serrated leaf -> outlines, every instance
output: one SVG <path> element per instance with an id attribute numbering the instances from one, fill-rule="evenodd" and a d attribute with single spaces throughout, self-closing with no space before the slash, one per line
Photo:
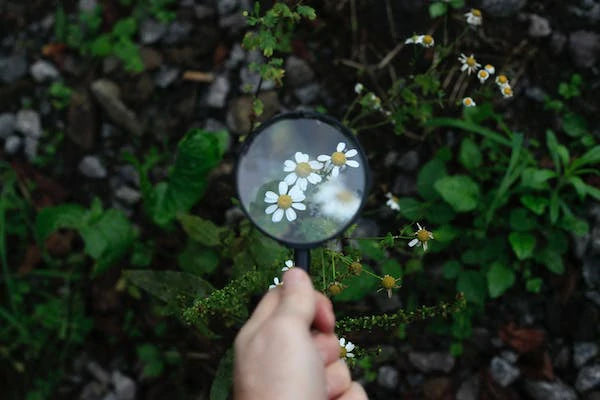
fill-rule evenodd
<path id="1" fill-rule="evenodd" d="M 514 285 L 515 279 L 515 273 L 513 269 L 508 267 L 501 263 L 495 262 L 490 268 L 487 273 L 488 290 L 491 298 L 496 298 L 503 294 L 507 290 Z"/>
<path id="2" fill-rule="evenodd" d="M 571 215 L 564 215 L 558 223 L 558 227 L 559 226 L 565 230 L 575 234 L 577 236 L 583 236 L 589 232 L 589 224 L 584 220 Z"/>
<path id="3" fill-rule="evenodd" d="M 434 184 L 435 188 L 445 201 L 449 203 L 457 212 L 465 212 L 474 210 L 478 204 L 480 196 L 479 186 L 469 177 L 465 175 L 456 175 L 441 178 Z"/>
<path id="4" fill-rule="evenodd" d="M 478 304 L 483 304 L 486 298 L 487 288 L 486 280 L 482 272 L 471 270 L 464 270 L 459 273 L 456 285 L 457 291 L 464 293 L 466 300 Z"/>
<path id="5" fill-rule="evenodd" d="M 509 235 L 509 241 L 514 252 L 519 260 L 522 260 L 531 257 L 536 243 L 536 239 L 534 235 L 530 233 L 522 232 L 511 232 Z"/>
<path id="6" fill-rule="evenodd" d="M 219 253 L 212 249 L 207 248 L 193 241 L 188 241 L 186 248 L 178 255 L 178 264 L 181 270 L 199 276 L 210 274 L 215 271 L 219 264 Z"/>
<path id="7" fill-rule="evenodd" d="M 38 214 L 36 218 L 36 235 L 40 241 L 44 240 L 53 232 L 60 229 L 78 229 L 82 224 L 87 210 L 82 206 L 75 204 L 63 204 L 58 206 L 43 208 Z"/>
<path id="8" fill-rule="evenodd" d="M 310 20 L 314 20 L 317 16 L 314 8 L 304 5 L 298 5 L 296 9 L 296 12 L 300 15 Z"/>
<path id="9" fill-rule="evenodd" d="M 216 225 L 213 222 L 194 215 L 184 214 L 177 217 L 184 230 L 189 236 L 190 238 L 199 243 L 210 247 L 219 245 L 221 242 L 221 237 L 223 233 L 227 231 L 227 229 Z"/>
<path id="10" fill-rule="evenodd" d="M 588 132 L 587 121 L 581 115 L 573 113 L 567 113 L 563 118 L 563 129 L 569 136 L 574 137 L 579 137 L 583 135 Z"/>
<path id="11" fill-rule="evenodd" d="M 470 138 L 466 137 L 461 143 L 459 154 L 459 160 L 464 167 L 472 171 L 482 165 L 482 157 L 481 152 L 477 144 Z"/>

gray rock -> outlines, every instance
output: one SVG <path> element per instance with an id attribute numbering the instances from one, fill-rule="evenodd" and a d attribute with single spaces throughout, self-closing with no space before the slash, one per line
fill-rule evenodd
<path id="1" fill-rule="evenodd" d="M 544 381 L 537 381 L 529 380 L 525 381 L 525 391 L 535 400 L 577 400 L 577 395 L 575 391 L 558 379 L 552 382 Z"/>
<path id="2" fill-rule="evenodd" d="M 130 165 L 124 165 L 120 167 L 119 166 L 118 171 L 119 175 L 125 182 L 133 185 L 139 188 L 140 184 L 140 177 L 138 172 L 134 166 Z"/>
<path id="3" fill-rule="evenodd" d="M 569 368 L 570 364 L 571 356 L 571 352 L 568 346 L 562 346 L 557 352 L 553 360 L 553 364 L 555 368 L 564 370 Z"/>
<path id="4" fill-rule="evenodd" d="M 212 17 L 216 14 L 215 9 L 209 6 L 205 5 L 197 5 L 194 7 L 194 11 L 196 18 L 201 19 Z"/>
<path id="5" fill-rule="evenodd" d="M 589 288 L 598 288 L 600 285 L 600 256 L 594 256 L 591 255 L 584 257 L 582 271 L 583 277 L 586 284 Z"/>
<path id="6" fill-rule="evenodd" d="M 110 376 L 108 372 L 101 367 L 98 363 L 94 361 L 90 361 L 86 366 L 89 373 L 99 382 L 106 385 L 110 382 Z"/>
<path id="7" fill-rule="evenodd" d="M 550 23 L 547 18 L 541 16 L 536 14 L 529 15 L 530 23 L 528 31 L 530 37 L 539 38 L 549 36 L 552 32 L 551 28 Z"/>
<path id="8" fill-rule="evenodd" d="M 237 9 L 239 5 L 239 1 L 237 0 L 218 0 L 217 3 L 217 9 L 219 14 L 222 15 L 226 15 L 231 13 Z"/>
<path id="9" fill-rule="evenodd" d="M 596 291 L 588 291 L 586 292 L 585 293 L 585 297 L 589 300 L 591 301 L 599 307 L 600 307 L 600 292 Z"/>
<path id="10" fill-rule="evenodd" d="M 39 145 L 39 140 L 36 138 L 29 137 L 25 137 L 24 142 L 24 152 L 27 157 L 29 161 L 33 161 L 37 156 L 38 149 Z"/>
<path id="11" fill-rule="evenodd" d="M 225 225 L 230 226 L 236 226 L 239 221 L 245 218 L 245 215 L 241 208 L 240 208 L 236 206 L 229 208 L 225 213 Z"/>
<path id="12" fill-rule="evenodd" d="M 101 399 L 106 392 L 106 386 L 98 382 L 94 381 L 85 385 L 80 394 L 79 400 L 97 400 Z"/>
<path id="13" fill-rule="evenodd" d="M 193 25 L 191 23 L 175 21 L 169 25 L 166 33 L 162 40 L 165 44 L 176 44 L 181 42 L 185 40 L 189 35 L 193 29 Z"/>
<path id="14" fill-rule="evenodd" d="M 389 168 L 395 166 L 396 163 L 398 159 L 399 155 L 395 150 L 390 150 L 386 155 L 384 159 L 384 166 Z"/>
<path id="15" fill-rule="evenodd" d="M 399 377 L 398 371 L 394 368 L 390 366 L 383 366 L 378 369 L 377 381 L 380 386 L 388 390 L 393 390 L 397 387 L 398 383 L 398 375 Z"/>
<path id="16" fill-rule="evenodd" d="M 576 368 L 580 368 L 597 355 L 600 349 L 597 343 L 593 342 L 576 342 L 573 347 L 573 361 Z"/>
<path id="17" fill-rule="evenodd" d="M 554 32 L 551 37 L 550 41 L 550 45 L 552 52 L 556 55 L 561 54 L 566 44 L 568 39 L 567 38 L 563 33 L 558 32 Z"/>
<path id="18" fill-rule="evenodd" d="M 23 109 L 18 112 L 16 116 L 15 130 L 20 132 L 26 136 L 33 138 L 38 139 L 42 136 L 42 130 L 41 123 L 39 115 L 36 111 L 27 109 Z"/>
<path id="19" fill-rule="evenodd" d="M 142 196 L 139 191 L 128 186 L 120 186 L 115 192 L 115 197 L 120 200 L 129 205 L 133 205 L 139 202 Z"/>
<path id="20" fill-rule="evenodd" d="M 231 49 L 229 55 L 229 57 L 225 63 L 226 68 L 233 69 L 240 65 L 240 63 L 246 58 L 246 53 L 239 43 L 235 43 Z"/>
<path id="21" fill-rule="evenodd" d="M 134 112 L 129 109 L 120 99 L 120 88 L 113 82 L 106 79 L 101 79 L 93 82 L 91 86 L 92 93 L 113 122 L 122 127 L 129 132 L 139 136 L 143 133 L 143 129 Z"/>
<path id="22" fill-rule="evenodd" d="M 293 87 L 298 87 L 306 85 L 312 82 L 315 76 L 314 72 L 308 63 L 304 60 L 298 57 L 292 55 L 288 57 L 285 64 L 286 75 L 286 82 L 290 84 Z"/>
<path id="23" fill-rule="evenodd" d="M 412 195 L 417 192 L 416 177 L 403 174 L 398 174 L 396 178 L 392 187 L 392 191 L 395 195 L 400 196 Z"/>
<path id="24" fill-rule="evenodd" d="M 518 358 L 518 354 L 513 351 L 509 350 L 505 350 L 500 353 L 500 357 L 512 364 L 514 364 L 517 362 Z"/>
<path id="25" fill-rule="evenodd" d="M 134 380 L 129 377 L 120 373 L 119 371 L 114 371 L 112 375 L 112 381 L 115 388 L 116 396 L 117 400 L 134 400 L 136 395 L 136 384 Z"/>
<path id="26" fill-rule="evenodd" d="M 429 352 L 431 353 L 411 351 L 408 355 L 410 362 L 419 370 L 424 373 L 428 373 L 436 371 L 441 371 L 447 373 L 451 371 L 455 363 L 454 357 L 448 353 L 442 352 Z"/>
<path id="27" fill-rule="evenodd" d="M 30 73 L 34 79 L 38 82 L 42 82 L 54 80 L 60 76 L 59 72 L 53 64 L 47 61 L 43 60 L 39 60 L 30 66 Z"/>
<path id="28" fill-rule="evenodd" d="M 78 166 L 80 173 L 87 177 L 97 179 L 101 179 L 107 177 L 107 170 L 101 162 L 98 157 L 94 156 L 85 156 L 80 162 Z"/>
<path id="29" fill-rule="evenodd" d="M 294 90 L 295 97 L 299 100 L 301 104 L 306 105 L 310 104 L 317 100 L 321 91 L 321 86 L 317 83 L 314 83 L 298 88 Z"/>
<path id="30" fill-rule="evenodd" d="M 600 386 L 600 364 L 595 364 L 582 368 L 579 372 L 575 383 L 575 387 L 579 392 L 583 392 Z"/>
<path id="31" fill-rule="evenodd" d="M 598 56 L 600 52 L 600 34 L 590 31 L 579 30 L 581 31 L 572 32 L 569 38 L 569 49 L 574 63 L 577 67 L 586 68 L 591 68 L 596 64 Z"/>
<path id="32" fill-rule="evenodd" d="M 5 139 L 4 148 L 5 153 L 11 155 L 16 153 L 19 149 L 21 145 L 22 141 L 22 139 L 18 136 L 10 136 Z"/>
<path id="33" fill-rule="evenodd" d="M 496 17 L 506 17 L 514 15 L 526 5 L 527 0 L 481 0 L 481 8 L 485 14 Z"/>
<path id="34" fill-rule="evenodd" d="M 219 20 L 219 27 L 222 29 L 226 29 L 230 30 L 232 34 L 236 34 L 243 30 L 247 27 L 246 20 L 241 13 L 234 13 L 226 16 L 222 16 Z"/>
<path id="35" fill-rule="evenodd" d="M 225 106 L 228 93 L 230 89 L 230 83 L 226 76 L 222 75 L 216 77 L 209 87 L 207 96 L 205 101 L 208 106 L 216 108 L 222 108 Z"/>
<path id="36" fill-rule="evenodd" d="M 156 42 L 162 38 L 166 33 L 169 27 L 164 23 L 154 20 L 156 19 L 149 18 L 144 20 L 140 26 L 140 30 L 139 33 L 140 39 L 143 44 L 151 44 Z"/>
<path id="37" fill-rule="evenodd" d="M 260 73 L 251 71 L 248 67 L 244 67 L 240 69 L 240 84 L 239 88 L 241 92 L 247 93 L 251 93 L 255 92 L 257 88 L 260 81 Z M 275 86 L 275 82 L 270 80 L 264 80 L 260 83 L 261 85 L 261 90 L 272 90 Z"/>
<path id="38" fill-rule="evenodd" d="M 176 68 L 169 68 L 163 66 L 156 74 L 154 79 L 157 86 L 164 89 L 168 87 L 178 78 L 180 71 Z"/>
<path id="39" fill-rule="evenodd" d="M 227 130 L 227 129 L 226 125 L 222 122 L 212 118 L 208 118 L 205 122 L 203 128 L 204 130 L 214 132 L 222 130 Z"/>
<path id="40" fill-rule="evenodd" d="M 411 150 L 402 155 L 398 161 L 397 164 L 398 167 L 403 170 L 409 172 L 415 171 L 419 165 L 419 155 L 417 151 Z"/>
<path id="41" fill-rule="evenodd" d="M 98 5 L 97 0 L 79 0 L 78 6 L 79 10 L 83 12 L 87 12 L 94 11 Z"/>
<path id="42" fill-rule="evenodd" d="M 229 104 L 228 110 L 226 118 L 227 124 L 231 132 L 238 134 L 247 134 L 251 128 L 250 123 L 250 115 L 252 112 L 252 96 L 245 95 L 233 99 Z M 264 110 L 262 115 L 258 119 L 259 122 L 263 122 L 277 113 L 281 108 L 279 101 L 278 96 L 276 91 L 268 91 L 264 92 L 260 92 L 258 96 L 264 105 Z"/>
<path id="43" fill-rule="evenodd" d="M 0 116 L 0 138 L 7 138 L 13 134 L 15 129 L 16 119 L 15 115 L 11 113 L 2 113 Z"/>
<path id="44" fill-rule="evenodd" d="M 490 371 L 491 375 L 496 382 L 502 386 L 506 387 L 514 382 L 520 376 L 520 372 L 519 368 L 513 365 L 505 359 L 500 357 L 494 357 L 490 363 Z"/>
<path id="45" fill-rule="evenodd" d="M 525 92 L 525 95 L 529 98 L 540 103 L 544 101 L 547 95 L 547 94 L 541 87 L 537 86 L 532 86 L 534 87 L 528 87 Z"/>
<path id="46" fill-rule="evenodd" d="M 478 375 L 473 375 L 462 383 L 459 388 L 456 394 L 456 400 L 475 400 L 479 399 L 480 385 L 480 380 Z"/>
<path id="47" fill-rule="evenodd" d="M 25 55 L 21 54 L 14 54 L 10 56 L 5 58 L 0 58 L 0 82 L 6 83 L 10 83 L 14 81 L 23 77 L 27 72 L 27 63 Z"/>

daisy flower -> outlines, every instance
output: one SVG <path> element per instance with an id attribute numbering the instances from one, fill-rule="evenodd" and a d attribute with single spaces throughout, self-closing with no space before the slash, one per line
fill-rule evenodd
<path id="1" fill-rule="evenodd" d="M 489 64 L 488 64 L 484 66 L 484 69 L 491 75 L 495 74 L 495 67 L 493 65 Z"/>
<path id="2" fill-rule="evenodd" d="M 513 96 L 513 91 L 510 85 L 508 83 L 500 88 L 502 94 L 504 98 L 509 98 Z"/>
<path id="3" fill-rule="evenodd" d="M 435 43 L 433 37 L 430 35 L 413 35 L 413 36 L 405 40 L 405 44 L 419 44 L 427 48 L 434 46 Z"/>
<path id="4" fill-rule="evenodd" d="M 389 191 L 387 194 L 386 192 L 386 196 L 388 199 L 386 203 L 386 205 L 392 209 L 392 210 L 399 211 L 400 209 L 399 203 L 398 202 L 398 198 L 390 193 Z"/>
<path id="5" fill-rule="evenodd" d="M 410 247 L 423 245 L 424 252 L 426 251 L 428 246 L 428 241 L 434 238 L 433 234 L 429 231 L 427 231 L 423 226 L 422 228 L 418 222 L 417 224 L 418 230 L 413 234 L 417 237 L 412 240 L 408 244 Z"/>
<path id="6" fill-rule="evenodd" d="M 487 79 L 488 79 L 490 75 L 488 71 L 484 69 L 482 69 L 478 71 L 477 76 L 481 84 L 485 83 Z"/>
<path id="7" fill-rule="evenodd" d="M 459 60 L 462 64 L 461 71 L 465 72 L 466 70 L 469 75 L 473 72 L 476 72 L 481 66 L 481 64 L 477 63 L 476 59 L 475 59 L 473 54 L 472 54 L 468 57 L 461 53 Z"/>
<path id="8" fill-rule="evenodd" d="M 279 281 L 279 278 L 277 277 L 276 276 L 273 280 L 274 283 L 269 286 L 269 290 L 273 289 L 279 286 L 281 286 L 283 285 L 283 281 Z"/>
<path id="9" fill-rule="evenodd" d="M 464 14 L 467 23 L 474 26 L 478 26 L 482 24 L 482 14 L 480 10 L 476 9 L 471 9 L 469 12 Z"/>
<path id="10" fill-rule="evenodd" d="M 384 290 L 387 292 L 388 298 L 391 298 L 392 294 L 392 289 L 399 288 L 398 281 L 401 281 L 401 277 L 396 279 L 390 275 L 384 275 L 380 283 L 382 288 L 378 289 L 378 292 Z"/>
<path id="11" fill-rule="evenodd" d="M 360 94 L 364 90 L 364 86 L 360 83 L 357 83 L 354 88 L 355 93 Z"/>
<path id="12" fill-rule="evenodd" d="M 353 353 L 351 352 L 355 349 L 355 345 L 351 342 L 350 341 L 346 342 L 346 339 L 342 337 L 342 338 L 339 339 L 340 351 L 340 358 L 342 359 L 353 358 L 355 357 Z"/>
<path id="13" fill-rule="evenodd" d="M 279 195 L 271 191 L 266 191 L 264 201 L 267 203 L 273 203 L 265 209 L 265 214 L 272 214 L 272 222 L 278 222 L 282 220 L 284 213 L 289 221 L 294 221 L 297 217 L 296 213 L 293 209 L 302 210 L 306 210 L 306 206 L 302 202 L 306 197 L 296 185 L 288 192 L 289 185 L 284 182 L 280 182 L 278 187 Z"/>
<path id="14" fill-rule="evenodd" d="M 320 185 L 318 190 L 314 196 L 314 201 L 320 206 L 319 209 L 324 216 L 332 218 L 341 222 L 346 221 L 353 217 L 360 206 L 361 201 L 359 197 L 336 179 L 332 180 Z"/>
<path id="15" fill-rule="evenodd" d="M 309 156 L 300 152 L 296 152 L 294 156 L 296 161 L 288 160 L 284 161 L 284 172 L 291 172 L 284 178 L 284 182 L 290 185 L 297 184 L 302 191 L 306 191 L 308 182 L 315 184 L 319 183 L 322 179 L 320 175 L 316 174 L 314 171 L 320 170 L 324 165 L 314 160 L 309 162 Z"/>
<path id="16" fill-rule="evenodd" d="M 357 149 L 352 149 L 344 151 L 346 148 L 346 143 L 342 142 L 339 142 L 336 148 L 336 152 L 335 152 L 330 155 L 319 155 L 317 158 L 318 161 L 325 162 L 334 166 L 331 171 L 331 176 L 334 178 L 338 176 L 341 169 L 347 166 L 355 168 L 359 167 L 359 163 L 354 160 L 349 160 L 347 159 L 353 157 L 358 154 Z"/>
<path id="17" fill-rule="evenodd" d="M 476 106 L 476 104 L 474 100 L 470 97 L 465 97 L 462 101 L 463 105 L 466 107 L 472 107 Z"/>
<path id="18" fill-rule="evenodd" d="M 281 271 L 284 272 L 289 270 L 293 268 L 294 268 L 294 264 L 292 260 L 291 259 L 286 261 L 285 260 L 285 265 L 282 269 Z"/>
<path id="19" fill-rule="evenodd" d="M 506 75 L 500 74 L 502 75 L 498 75 L 495 80 L 496 84 L 502 88 L 503 87 L 509 84 L 509 81 Z"/>

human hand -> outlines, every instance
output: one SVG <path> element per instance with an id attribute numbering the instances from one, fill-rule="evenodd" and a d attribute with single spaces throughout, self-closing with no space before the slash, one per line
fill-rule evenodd
<path id="1" fill-rule="evenodd" d="M 315 291 L 308 275 L 298 267 L 285 272 L 283 279 L 284 285 L 268 292 L 258 304 L 253 314 L 240 331 L 235 342 L 234 400 L 317 400 L 326 399 L 349 400 L 363 400 L 368 398 L 360 384 L 352 382 L 349 370 L 344 361 L 340 359 L 340 345 L 334 333 L 335 318 L 330 300 L 320 292 Z"/>

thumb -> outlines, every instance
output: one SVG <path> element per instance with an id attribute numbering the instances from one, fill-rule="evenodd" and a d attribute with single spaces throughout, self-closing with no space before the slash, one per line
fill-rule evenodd
<path id="1" fill-rule="evenodd" d="M 300 268 L 293 268 L 286 272 L 283 277 L 283 285 L 281 295 L 281 300 L 277 312 L 278 314 L 298 319 L 309 328 L 314 319 L 316 311 L 316 298 L 313 286 L 310 278 L 307 273 Z"/>

